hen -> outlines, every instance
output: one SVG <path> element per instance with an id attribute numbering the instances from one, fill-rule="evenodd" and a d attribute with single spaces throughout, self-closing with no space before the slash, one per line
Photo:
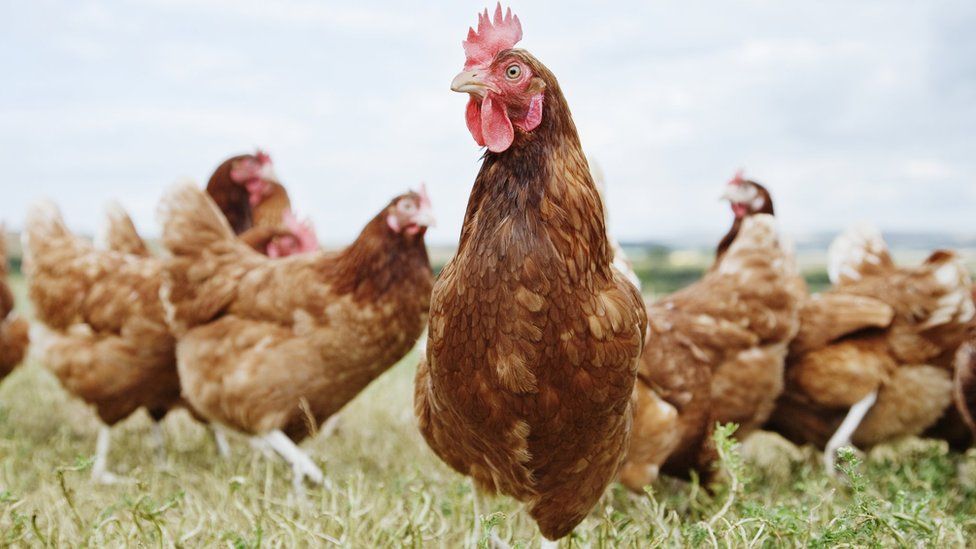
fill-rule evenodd
<path id="1" fill-rule="evenodd" d="M 955 359 L 954 392 L 954 403 L 960 419 L 969 430 L 969 436 L 966 442 L 971 444 L 976 435 L 976 323 L 974 323 L 966 342 L 958 349 Z"/>
<path id="2" fill-rule="evenodd" d="M 852 442 L 862 448 L 899 436 L 920 434 L 937 422 L 951 406 L 953 396 L 952 355 L 963 340 L 974 313 L 969 274 L 955 253 L 937 250 L 919 267 L 896 267 L 879 232 L 868 226 L 857 226 L 843 234 L 830 246 L 829 273 L 834 287 L 806 301 L 801 314 L 802 327 L 791 348 L 786 378 L 787 386 L 770 423 L 779 432 L 796 443 L 811 443 L 825 450 L 825 466 L 833 473 L 835 450 Z"/>
<path id="3" fill-rule="evenodd" d="M 12 311 L 15 305 L 13 293 L 7 283 L 8 269 L 6 250 L 6 231 L 4 226 L 0 224 L 0 381 L 23 361 L 29 344 L 29 322 Z"/>
<path id="4" fill-rule="evenodd" d="M 287 191 L 275 176 L 270 156 L 260 150 L 252 155 L 239 155 L 225 160 L 213 173 L 207 185 L 207 191 L 224 214 L 236 234 L 255 250 L 272 257 L 279 257 L 318 250 L 318 243 L 314 230 L 308 222 L 299 222 L 293 213 Z"/>
<path id="5" fill-rule="evenodd" d="M 799 310 L 805 294 L 805 284 L 799 274 L 792 253 L 778 234 L 769 194 L 757 184 L 738 177 L 728 184 L 726 195 L 736 216 L 732 228 L 719 250 L 715 265 L 700 281 L 648 307 L 648 345 L 642 357 L 638 385 L 638 402 L 633 439 L 621 480 L 628 488 L 639 492 L 662 472 L 683 477 L 693 468 L 706 479 L 710 477 L 715 456 L 710 434 L 716 423 L 738 423 L 737 436 L 744 437 L 762 425 L 768 418 L 783 387 L 783 374 L 788 345 L 799 329 Z"/>
<path id="6" fill-rule="evenodd" d="M 414 404 L 421 432 L 432 450 L 456 471 L 472 477 L 479 491 L 501 492 L 525 503 L 544 537 L 553 540 L 566 536 L 584 519 L 616 475 L 628 443 L 632 417 L 632 393 L 646 320 L 638 291 L 612 265 L 612 252 L 606 234 L 602 203 L 591 177 L 570 112 L 555 76 L 526 50 L 512 49 L 522 36 L 519 19 L 497 6 L 493 17 L 480 13 L 477 33 L 472 29 L 463 45 L 467 59 L 463 71 L 452 82 L 452 90 L 470 94 L 466 117 L 468 128 L 477 143 L 488 147 L 469 200 L 457 254 L 445 268 L 434 289 L 426 359 L 418 366 Z"/>
<path id="7" fill-rule="evenodd" d="M 25 271 L 28 276 L 30 298 L 34 305 L 37 318 L 45 327 L 43 339 L 37 342 L 40 358 L 68 392 L 93 406 L 104 424 L 99 433 L 92 473 L 97 481 L 112 482 L 117 478 L 106 470 L 111 427 L 143 406 L 157 422 L 180 401 L 180 388 L 175 365 L 174 341 L 167 327 L 159 294 L 162 266 L 158 259 L 110 250 L 97 250 L 87 241 L 70 233 L 54 204 L 38 204 L 28 212 L 24 236 Z M 132 250 L 138 237 L 124 212 L 117 210 L 110 216 L 107 243 Z"/>
<path id="8" fill-rule="evenodd" d="M 206 419 L 259 437 L 292 465 L 296 492 L 301 490 L 304 476 L 321 483 L 322 471 L 293 443 L 304 439 L 411 349 L 426 325 L 433 277 L 424 241 L 425 230 L 433 221 L 428 195 L 409 192 L 396 198 L 368 223 L 354 243 L 338 253 L 315 252 L 278 259 L 265 258 L 240 241 L 211 199 L 191 184 L 176 187 L 164 199 L 160 208 L 164 244 L 173 255 L 167 262 L 162 296 L 167 305 L 169 322 L 178 335 L 177 353 L 184 397 Z"/>

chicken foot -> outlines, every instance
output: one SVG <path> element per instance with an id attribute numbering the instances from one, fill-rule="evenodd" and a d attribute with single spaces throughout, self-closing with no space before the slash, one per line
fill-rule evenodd
<path id="1" fill-rule="evenodd" d="M 867 414 L 877 401 L 879 391 L 875 390 L 853 405 L 839 427 L 826 444 L 824 456 L 824 464 L 827 474 L 831 476 L 836 476 L 836 452 L 842 447 L 852 445 L 851 438 L 856 431 Z"/>
<path id="2" fill-rule="evenodd" d="M 304 481 L 307 477 L 314 484 L 322 485 L 324 481 L 324 476 L 321 470 L 306 453 L 297 446 L 289 437 L 279 430 L 274 430 L 260 437 L 264 443 L 291 465 L 293 474 L 293 487 L 295 495 L 299 497 L 304 497 Z"/>

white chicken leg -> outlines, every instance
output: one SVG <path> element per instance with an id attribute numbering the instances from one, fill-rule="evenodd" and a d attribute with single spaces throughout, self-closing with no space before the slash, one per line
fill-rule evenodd
<path id="1" fill-rule="evenodd" d="M 849 412 L 837 430 L 827 443 L 824 455 L 824 464 L 828 475 L 835 476 L 836 452 L 842 447 L 851 445 L 851 438 L 877 400 L 878 392 L 875 390 L 850 408 Z"/>
<path id="2" fill-rule="evenodd" d="M 112 473 L 107 470 L 107 462 L 111 439 L 111 431 L 107 425 L 100 426 L 96 444 L 96 452 L 92 469 L 92 480 L 97 483 L 102 484 L 115 484 L 129 480 L 124 477 L 119 476 Z"/>
<path id="3" fill-rule="evenodd" d="M 223 427 L 217 424 L 210 424 L 209 427 L 219 456 L 225 460 L 229 458 L 231 453 L 230 447 L 227 438 L 226 433 Z"/>
<path id="4" fill-rule="evenodd" d="M 305 452 L 300 449 L 297 445 L 280 430 L 274 430 L 260 438 L 287 462 L 291 465 L 293 474 L 293 486 L 296 496 L 304 496 L 304 479 L 307 478 L 315 484 L 321 485 L 324 481 L 324 476 L 321 470 Z"/>

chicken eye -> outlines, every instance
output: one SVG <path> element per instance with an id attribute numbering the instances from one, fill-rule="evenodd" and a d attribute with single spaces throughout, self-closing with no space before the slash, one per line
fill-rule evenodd
<path id="1" fill-rule="evenodd" d="M 511 80 L 517 79 L 521 74 L 521 69 L 519 65 L 515 64 L 509 66 L 506 70 L 506 77 Z"/>
<path id="2" fill-rule="evenodd" d="M 416 209 L 416 205 L 412 202 L 406 201 L 400 204 L 400 209 L 405 213 L 413 213 Z"/>

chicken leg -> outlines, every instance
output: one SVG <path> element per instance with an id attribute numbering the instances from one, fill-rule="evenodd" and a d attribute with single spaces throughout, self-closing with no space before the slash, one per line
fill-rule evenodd
<path id="1" fill-rule="evenodd" d="M 824 456 L 824 464 L 827 474 L 831 476 L 836 476 L 836 452 L 842 447 L 851 445 L 851 438 L 860 425 L 864 418 L 877 401 L 879 391 L 875 390 L 853 405 L 837 430 L 826 444 Z"/>
<path id="2" fill-rule="evenodd" d="M 96 444 L 96 452 L 92 469 L 92 480 L 97 483 L 109 485 L 124 482 L 130 480 L 123 477 L 119 476 L 112 473 L 107 470 L 107 462 L 111 439 L 111 431 L 107 425 L 100 426 Z"/>
<path id="3" fill-rule="evenodd" d="M 304 495 L 304 479 L 308 478 L 312 483 L 320 485 L 324 483 L 324 476 L 320 468 L 313 462 L 311 458 L 280 430 L 275 430 L 264 435 L 260 438 L 273 450 L 287 462 L 291 465 L 293 473 L 293 486 L 295 494 L 300 497 Z"/>
<path id="4" fill-rule="evenodd" d="M 223 427 L 212 423 L 209 426 L 218 454 L 223 459 L 229 459 L 231 452 L 228 440 L 227 439 L 226 433 Z"/>

